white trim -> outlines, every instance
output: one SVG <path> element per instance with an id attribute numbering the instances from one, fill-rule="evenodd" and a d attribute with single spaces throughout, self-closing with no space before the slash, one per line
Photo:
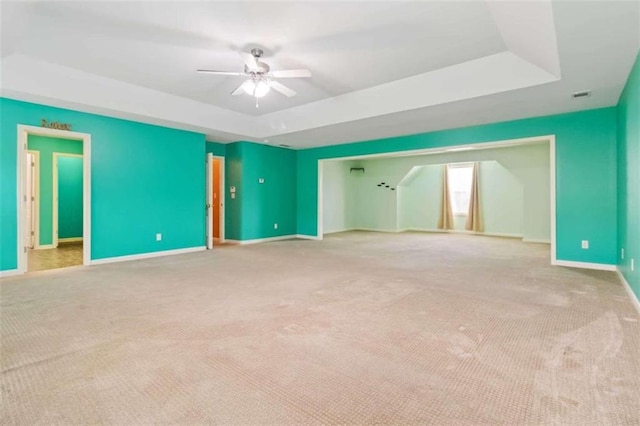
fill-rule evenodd
<path id="1" fill-rule="evenodd" d="M 533 137 L 493 141 L 489 142 L 462 144 L 464 145 L 452 145 L 435 148 L 424 148 L 412 150 L 395 151 L 383 153 L 350 156 L 346 157 L 338 157 L 326 158 L 318 161 L 338 161 L 358 159 L 368 159 L 384 157 L 387 158 L 392 158 L 421 155 L 426 154 L 435 154 L 448 152 L 449 150 L 469 147 L 473 149 L 481 149 L 498 148 L 510 146 L 515 146 L 533 143 L 541 143 L 548 142 L 552 140 L 555 142 L 555 135 L 544 135 Z"/>
<path id="2" fill-rule="evenodd" d="M 494 237 L 522 239 L 522 235 L 518 234 L 502 233 L 495 233 L 479 232 L 463 230 L 446 230 L 422 228 L 410 228 L 388 229 L 366 228 L 350 228 L 341 230 L 333 231 L 326 233 L 325 235 L 336 233 L 355 231 L 375 232 L 392 233 L 414 232 L 435 233 L 446 233 L 459 234 Z"/>
<path id="3" fill-rule="evenodd" d="M 535 243 L 550 244 L 551 242 L 550 240 L 546 239 L 533 239 L 523 238 L 522 241 L 528 243 Z"/>
<path id="4" fill-rule="evenodd" d="M 58 243 L 65 242 L 78 242 L 83 241 L 83 237 L 70 237 L 68 238 L 58 238 Z"/>
<path id="5" fill-rule="evenodd" d="M 324 235 L 323 214 L 324 209 L 323 198 L 323 186 L 324 162 L 325 160 L 318 160 L 318 173 L 317 204 L 317 233 L 316 237 L 318 240 L 322 240 Z"/>
<path id="6" fill-rule="evenodd" d="M 20 275 L 24 272 L 22 272 L 18 269 L 13 269 L 9 270 L 6 270 L 0 271 L 0 278 L 10 277 L 13 276 Z"/>
<path id="7" fill-rule="evenodd" d="M 276 241 L 294 239 L 298 238 L 297 234 L 287 235 L 281 236 L 246 240 L 237 240 L 227 239 L 226 242 L 230 244 L 237 245 L 245 245 L 261 243 Z"/>
<path id="8" fill-rule="evenodd" d="M 37 250 L 52 249 L 56 248 L 57 247 L 52 244 L 49 244 L 45 245 L 39 245 L 37 249 Z"/>
<path id="9" fill-rule="evenodd" d="M 370 228 L 361 227 L 359 228 L 353 228 L 352 231 L 360 231 L 371 232 L 392 233 L 399 233 L 405 231 L 404 229 L 390 229 Z"/>
<path id="10" fill-rule="evenodd" d="M 213 233 L 213 209 L 212 205 L 213 201 L 212 196 L 212 182 L 213 178 L 212 174 L 213 162 L 213 157 L 211 153 L 208 152 L 205 163 L 205 192 L 206 190 L 205 199 L 206 206 L 205 213 L 205 219 L 206 245 L 207 249 L 212 249 L 214 240 Z"/>
<path id="11" fill-rule="evenodd" d="M 295 237 L 299 239 L 312 240 L 322 240 L 316 236 L 312 236 L 301 234 L 296 234 Z"/>
<path id="12" fill-rule="evenodd" d="M 494 237 L 522 239 L 522 234 L 502 233 L 480 232 L 464 230 L 452 229 L 445 230 L 443 229 L 437 229 L 415 228 L 408 228 L 401 231 L 417 232 L 438 233 L 447 233 L 458 234 L 473 235 Z"/>
<path id="13" fill-rule="evenodd" d="M 577 268 L 589 269 L 609 271 L 617 271 L 617 266 L 613 264 L 590 263 L 586 262 L 581 262 L 560 260 L 556 260 L 555 265 L 558 266 Z"/>
<path id="14" fill-rule="evenodd" d="M 619 278 L 628 294 L 631 299 L 631 301 L 634 306 L 639 314 L 640 314 L 640 301 L 637 296 L 633 291 L 630 285 L 622 273 L 619 268 L 616 268 L 616 272 Z"/>
<path id="15" fill-rule="evenodd" d="M 556 164 L 555 135 L 549 135 L 549 153 L 550 175 L 550 238 L 551 236 L 550 245 L 550 261 L 551 265 L 557 264 L 556 230 Z"/>
<path id="16" fill-rule="evenodd" d="M 91 265 L 96 265 L 119 262 L 137 260 L 160 257 L 183 254 L 197 252 L 206 250 L 206 246 L 200 246 L 196 247 L 187 248 L 179 249 L 167 250 L 131 255 L 120 256 L 91 260 Z"/>
<path id="17" fill-rule="evenodd" d="M 41 248 L 40 243 L 40 151 L 27 149 L 27 153 L 33 154 L 34 168 L 34 172 L 33 176 L 34 182 L 33 193 L 34 201 L 32 209 L 32 216 L 33 226 L 32 231 L 34 232 L 33 239 L 33 248 L 37 249 Z"/>
<path id="18" fill-rule="evenodd" d="M 26 172 L 24 168 L 24 156 L 27 149 L 28 135 L 32 135 L 77 140 L 81 140 L 83 144 L 83 234 L 84 241 L 83 250 L 83 266 L 91 263 L 91 135 L 87 133 L 76 132 L 19 124 L 17 128 L 17 192 L 16 202 L 17 206 L 17 224 L 18 228 L 17 237 L 17 270 L 21 273 L 26 272 L 28 259 L 26 249 L 24 245 L 25 238 L 24 211 L 24 202 L 26 179 Z"/>
<path id="19" fill-rule="evenodd" d="M 356 159 L 386 158 L 390 158 L 443 153 L 453 149 L 459 150 L 461 148 L 481 149 L 500 148 L 535 143 L 549 142 L 550 187 L 550 233 L 551 238 L 550 261 L 551 265 L 557 264 L 556 241 L 556 175 L 555 134 L 532 137 L 457 145 L 453 145 L 442 147 L 390 152 L 374 154 L 327 158 L 318 160 L 318 182 L 317 189 L 318 193 L 317 226 L 317 235 L 318 239 L 322 239 L 323 231 L 322 216 L 323 212 L 323 205 L 322 201 L 323 197 L 322 173 L 323 162 L 328 161 L 340 161 Z"/>
<path id="20" fill-rule="evenodd" d="M 59 231 L 58 227 L 59 223 L 58 213 L 59 205 L 59 193 L 58 182 L 59 178 L 58 167 L 59 157 L 64 157 L 79 158 L 84 161 L 82 154 L 73 154 L 69 153 L 53 152 L 52 155 L 52 171 L 53 175 L 52 184 L 52 223 L 52 244 L 54 247 L 58 247 L 59 237 Z"/>
<path id="21" fill-rule="evenodd" d="M 334 230 L 326 232 L 324 232 L 324 235 L 328 235 L 330 234 L 346 232 L 359 230 L 361 229 L 355 228 L 343 228 L 345 229 Z M 313 237 L 316 238 L 318 237 Z"/>

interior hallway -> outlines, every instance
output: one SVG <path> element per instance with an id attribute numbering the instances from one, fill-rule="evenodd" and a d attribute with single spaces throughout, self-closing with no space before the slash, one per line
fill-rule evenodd
<path id="1" fill-rule="evenodd" d="M 638 424 L 640 420 L 640 317 L 614 273 L 549 266 L 549 245 L 523 243 L 517 240 L 450 234 L 394 234 L 353 232 L 328 236 L 322 241 L 283 241 L 250 246 L 235 246 L 207 252 L 32 274 L 0 281 L 2 317 L 2 424 L 148 424 L 152 423 L 287 424 L 511 424 Z"/>
<path id="2" fill-rule="evenodd" d="M 53 269 L 63 268 L 71 266 L 83 265 L 83 244 L 81 240 L 80 242 L 60 242 L 57 248 L 51 249 L 42 249 L 38 250 L 28 249 L 28 257 L 27 261 L 28 271 L 32 272 Z"/>

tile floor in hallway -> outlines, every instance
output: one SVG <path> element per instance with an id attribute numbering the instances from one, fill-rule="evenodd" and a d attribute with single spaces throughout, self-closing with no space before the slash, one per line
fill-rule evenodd
<path id="1" fill-rule="evenodd" d="M 82 265 L 83 263 L 83 243 L 81 242 L 60 242 L 57 248 L 49 249 L 28 249 L 28 271 L 31 272 Z"/>

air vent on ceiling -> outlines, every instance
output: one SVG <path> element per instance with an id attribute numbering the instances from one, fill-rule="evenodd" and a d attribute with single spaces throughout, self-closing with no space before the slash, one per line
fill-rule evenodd
<path id="1" fill-rule="evenodd" d="M 576 92 L 571 95 L 571 97 L 575 99 L 588 97 L 591 95 L 591 91 L 589 90 L 585 90 L 587 91 L 582 91 Z"/>
<path id="2" fill-rule="evenodd" d="M 292 145 L 283 144 L 279 144 L 280 147 L 290 148 L 291 146 Z"/>

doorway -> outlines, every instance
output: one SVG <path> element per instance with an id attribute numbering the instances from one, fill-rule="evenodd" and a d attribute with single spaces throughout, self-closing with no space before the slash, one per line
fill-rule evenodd
<path id="1" fill-rule="evenodd" d="M 212 249 L 214 245 L 221 244 L 225 241 L 225 216 L 224 212 L 225 198 L 225 194 L 224 190 L 225 184 L 225 168 L 224 157 L 215 156 L 208 153 L 207 160 L 207 179 L 206 212 L 207 220 L 207 248 Z"/>
<path id="2" fill-rule="evenodd" d="M 353 200 L 351 193 L 360 194 L 364 193 L 338 180 L 342 176 L 349 176 L 353 170 L 362 168 L 359 161 L 370 159 L 395 158 L 402 157 L 405 165 L 411 162 L 410 158 L 414 156 L 441 155 L 453 155 L 460 151 L 466 151 L 465 155 L 487 149 L 503 148 L 527 145 L 548 145 L 548 183 L 547 188 L 548 210 L 542 214 L 548 214 L 549 240 L 528 239 L 528 242 L 541 242 L 550 243 L 550 263 L 554 265 L 559 264 L 556 253 L 555 162 L 555 135 L 543 135 L 536 137 L 443 147 L 422 149 L 392 153 L 376 154 L 318 160 L 317 201 L 317 239 L 322 239 L 325 233 L 355 230 L 398 232 L 409 230 L 435 232 L 442 232 L 434 228 L 420 229 L 406 226 L 398 215 L 400 202 L 408 201 L 406 195 L 394 187 L 392 191 L 386 179 L 366 183 L 372 193 L 383 191 L 383 196 L 389 201 L 386 205 L 386 210 L 381 209 L 379 205 L 374 208 L 363 203 L 350 203 L 358 207 L 358 216 L 366 218 L 354 224 L 353 214 L 346 214 L 345 207 L 348 203 L 339 203 L 340 199 Z M 409 171 L 402 169 L 403 179 L 415 180 L 414 170 L 420 171 L 420 167 L 414 167 Z M 388 176 L 395 176 L 395 170 L 389 172 Z M 479 161 L 467 157 L 464 161 Z M 362 212 L 374 212 L 363 216 Z M 349 164 L 353 160 L 357 164 Z M 367 200 L 375 200 L 372 196 Z M 544 182 L 541 178 L 538 182 Z"/>
<path id="3" fill-rule="evenodd" d="M 84 133 L 22 125 L 18 125 L 18 169 L 19 177 L 17 190 L 18 224 L 18 273 L 80 265 L 89 265 L 91 245 L 90 212 L 90 135 Z"/>

